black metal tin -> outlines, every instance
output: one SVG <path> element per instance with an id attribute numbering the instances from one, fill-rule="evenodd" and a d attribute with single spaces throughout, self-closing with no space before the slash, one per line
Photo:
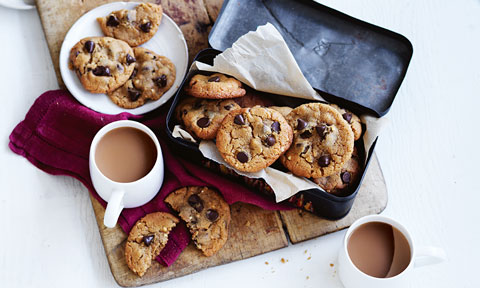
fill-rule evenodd
<path id="1" fill-rule="evenodd" d="M 212 48 L 222 51 L 230 47 L 241 36 L 268 22 L 272 23 L 282 35 L 305 76 L 313 87 L 323 92 L 322 96 L 328 101 L 338 103 L 339 98 L 361 105 L 377 116 L 383 116 L 388 112 L 407 70 L 413 51 L 410 41 L 401 35 L 354 18 L 345 14 L 310 0 L 225 0 L 218 18 L 209 35 L 209 42 Z"/>
<path id="2" fill-rule="evenodd" d="M 285 0 L 267 1 L 253 0 L 249 1 L 233 0 L 225 0 L 218 19 L 210 33 L 209 42 L 215 49 L 204 49 L 193 60 L 213 64 L 213 58 L 223 50 L 230 47 L 240 36 L 268 22 L 274 24 L 283 36 L 309 82 L 328 101 L 337 104 L 358 114 L 372 113 L 380 117 L 388 112 L 398 89 L 405 75 L 413 50 L 409 41 L 403 36 L 356 19 L 312 1 L 299 1 Z M 361 151 L 366 159 L 363 175 L 355 188 L 351 186 L 351 194 L 339 196 L 316 189 L 301 191 L 292 198 L 286 201 L 310 211 L 319 216 L 329 219 L 340 219 L 348 214 L 361 185 L 375 148 L 376 141 L 368 151 Z M 184 97 L 183 87 L 189 79 L 188 74 L 177 92 L 167 116 L 167 134 L 178 152 L 185 156 L 198 161 L 203 158 L 197 144 L 171 136 L 175 123 L 174 114 L 178 101 Z M 331 44 L 327 52 L 321 55 L 314 51 L 309 53 L 302 50 L 298 41 L 309 38 Z M 348 40 L 354 41 L 366 51 L 352 51 L 347 48 L 335 48 L 333 43 L 344 43 Z M 327 63 L 326 69 L 310 71 L 310 63 Z M 362 57 L 375 57 L 375 62 L 363 63 Z M 383 85 L 382 78 L 390 87 L 377 87 L 378 81 Z M 379 66 L 380 71 L 386 71 L 384 76 L 379 75 L 375 65 Z M 364 75 L 360 84 L 353 78 Z M 292 38 L 291 33 L 298 33 L 296 39 Z M 385 52 L 375 54 L 374 49 Z M 290 101 L 291 97 L 278 97 Z M 393 69 L 399 73 L 392 74 Z M 353 89 L 358 92 L 352 94 Z"/>

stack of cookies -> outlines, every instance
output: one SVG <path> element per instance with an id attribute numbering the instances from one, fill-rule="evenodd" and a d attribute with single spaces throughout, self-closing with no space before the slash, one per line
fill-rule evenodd
<path id="1" fill-rule="evenodd" d="M 158 30 L 162 17 L 162 6 L 149 3 L 141 3 L 133 10 L 124 9 L 112 12 L 108 15 L 97 19 L 105 37 L 89 37 L 82 39 L 74 45 L 70 52 L 69 61 L 69 68 L 75 71 L 83 87 L 90 92 L 107 94 L 114 103 L 120 107 L 130 109 L 144 105 L 149 100 L 154 101 L 159 99 L 166 91 L 170 89 L 175 81 L 176 73 L 175 66 L 167 57 L 161 56 L 145 48 L 137 47 L 152 38 Z"/>
<path id="2" fill-rule="evenodd" d="M 247 93 L 241 82 L 231 77 L 218 73 L 210 75 L 197 74 L 192 77 L 184 91 L 187 95 L 176 108 L 176 117 L 180 124 L 195 137 L 202 140 L 215 140 L 218 150 L 225 161 L 238 172 L 257 172 L 271 165 L 278 160 L 285 168 L 296 176 L 309 178 L 329 193 L 343 194 L 349 187 L 358 182 L 362 163 L 354 143 L 362 137 L 362 125 L 358 116 L 334 104 L 306 103 L 293 108 L 284 106 L 273 106 L 254 93 Z"/>

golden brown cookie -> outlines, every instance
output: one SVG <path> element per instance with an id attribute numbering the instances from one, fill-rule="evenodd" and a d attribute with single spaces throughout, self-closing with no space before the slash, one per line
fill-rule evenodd
<path id="1" fill-rule="evenodd" d="M 228 114 L 223 121 L 217 133 L 216 141 L 216 145 L 221 155 L 226 162 L 239 171 L 248 172 L 257 172 L 267 167 L 276 161 L 289 147 L 292 141 L 292 129 L 283 116 L 275 110 L 258 106 L 251 108 L 245 108 L 233 111 Z"/>
<path id="2" fill-rule="evenodd" d="M 339 172 L 329 176 L 320 178 L 313 178 L 312 180 L 326 191 L 330 193 L 337 194 L 358 182 L 361 175 L 361 165 L 357 150 L 358 149 L 354 148 L 352 156 L 346 163 Z"/>
<path id="3" fill-rule="evenodd" d="M 270 106 L 269 108 L 273 109 L 281 113 L 282 115 L 282 116 L 286 117 L 293 109 L 293 108 L 286 106 Z"/>
<path id="4" fill-rule="evenodd" d="M 124 9 L 112 12 L 105 17 L 99 17 L 97 20 L 104 34 L 107 36 L 122 40 L 126 42 L 133 47 L 143 44 L 153 37 L 157 31 L 162 19 L 162 6 L 150 3 L 141 3 L 133 10 Z"/>
<path id="5" fill-rule="evenodd" d="M 215 139 L 217 131 L 226 115 L 231 111 L 239 109 L 241 107 L 231 99 L 221 100 L 200 99 L 193 97 L 188 97 L 181 102 L 176 108 L 177 120 L 184 124 L 185 129 L 199 138 L 207 140 Z"/>
<path id="6" fill-rule="evenodd" d="M 124 108 L 130 109 L 138 107 L 144 104 L 147 100 L 156 101 L 167 91 L 171 88 L 175 81 L 176 75 L 176 71 L 175 66 L 167 57 L 161 56 L 148 49 L 140 47 L 133 48 L 134 56 L 128 59 L 129 63 L 133 63 L 134 69 L 132 75 L 123 86 L 108 94 L 111 100 L 117 105 Z"/>
<path id="7" fill-rule="evenodd" d="M 354 138 L 352 130 L 349 125 L 338 111 L 326 104 L 316 103 L 308 103 L 297 107 L 290 112 L 286 118 L 294 132 L 294 139 L 290 148 L 281 158 L 282 164 L 294 174 L 301 177 L 312 177 L 317 178 L 330 176 L 340 171 L 345 164 L 351 157 L 354 144 Z"/>
<path id="8" fill-rule="evenodd" d="M 216 73 L 209 76 L 198 74 L 192 77 L 189 83 L 185 90 L 187 94 L 196 97 L 200 98 L 215 99 L 226 99 L 240 97 L 244 96 L 246 93 L 245 89 L 242 88 L 242 83 L 234 78 L 225 76 L 224 74 Z"/>
<path id="9" fill-rule="evenodd" d="M 360 118 L 358 116 L 347 110 L 339 107 L 338 105 L 334 104 L 329 104 L 341 113 L 343 118 L 348 122 L 354 134 L 354 137 L 355 141 L 359 139 L 361 137 L 362 133 L 362 127 Z"/>
<path id="10" fill-rule="evenodd" d="M 192 238 L 197 248 L 201 250 L 205 256 L 211 256 L 221 249 L 228 239 L 228 229 L 231 218 L 230 213 L 230 207 L 221 196 L 215 191 L 207 187 L 184 187 L 173 192 L 166 197 L 165 202 L 171 206 L 173 210 L 177 211 L 179 215 L 186 223 L 192 235 Z"/>
<path id="11" fill-rule="evenodd" d="M 153 260 L 165 246 L 168 240 L 168 234 L 176 225 L 179 221 L 176 217 L 168 213 L 162 212 L 157 212 L 155 213 L 148 214 L 136 222 L 135 226 L 131 230 L 128 237 L 125 248 L 125 257 L 127 265 L 132 271 L 140 276 L 144 275 L 146 271 L 151 265 Z"/>
<path id="12" fill-rule="evenodd" d="M 133 51 L 127 43 L 123 41 L 108 37 L 88 37 L 82 39 L 73 46 L 70 52 L 69 61 L 69 68 L 75 71 L 85 89 L 93 93 L 107 93 L 116 89 L 125 83 L 133 72 L 134 66 L 128 59 L 134 55 Z"/>

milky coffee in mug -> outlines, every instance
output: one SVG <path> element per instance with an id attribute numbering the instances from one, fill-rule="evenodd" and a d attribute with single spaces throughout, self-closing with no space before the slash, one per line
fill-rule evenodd
<path id="1" fill-rule="evenodd" d="M 163 157 L 160 144 L 156 136 L 150 128 L 138 122 L 129 120 L 120 120 L 108 124 L 99 130 L 93 139 L 90 147 L 89 162 L 90 175 L 94 188 L 102 199 L 108 202 L 104 217 L 104 225 L 110 228 L 115 226 L 122 210 L 126 208 L 132 208 L 141 206 L 153 199 L 162 186 L 164 175 Z"/>
<path id="2" fill-rule="evenodd" d="M 100 140 L 97 145 L 95 156 L 95 161 L 99 169 L 103 175 L 116 182 L 124 183 L 133 182 L 142 178 L 149 173 L 155 164 L 157 153 L 155 145 L 151 137 L 144 132 L 134 127 L 120 127 L 112 130 L 105 134 Z"/>
<path id="3" fill-rule="evenodd" d="M 350 258 L 355 266 L 363 272 L 373 277 L 382 278 L 387 278 L 396 276 L 406 269 L 410 262 L 411 256 L 410 246 L 407 239 L 400 231 L 388 223 L 378 222 L 369 222 L 361 225 L 353 232 L 348 240 L 347 248 Z"/>

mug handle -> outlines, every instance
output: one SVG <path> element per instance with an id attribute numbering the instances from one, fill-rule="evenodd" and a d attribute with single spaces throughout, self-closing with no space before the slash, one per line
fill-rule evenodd
<path id="1" fill-rule="evenodd" d="M 113 190 L 109 199 L 108 202 L 104 216 L 104 225 L 109 228 L 113 228 L 116 224 L 121 212 L 124 208 L 123 199 L 125 192 L 122 190 Z"/>
<path id="2" fill-rule="evenodd" d="M 447 257 L 445 252 L 442 248 L 429 246 L 418 247 L 417 251 L 414 264 L 415 268 L 416 268 L 424 266 L 437 264 L 443 262 L 447 260 Z"/>

